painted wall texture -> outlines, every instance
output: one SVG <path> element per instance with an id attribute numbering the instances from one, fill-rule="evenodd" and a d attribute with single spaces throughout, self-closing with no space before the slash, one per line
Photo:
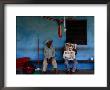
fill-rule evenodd
<path id="1" fill-rule="evenodd" d="M 41 60 L 43 60 L 44 56 L 43 53 L 43 49 L 45 44 L 45 40 L 50 39 L 54 40 L 53 41 L 53 47 L 57 48 L 56 49 L 56 60 L 62 60 L 62 53 L 61 49 L 64 45 L 66 38 L 66 32 L 64 32 L 64 27 L 62 23 L 62 36 L 61 40 L 58 36 L 57 26 L 58 26 L 56 22 L 49 20 L 48 20 L 45 18 L 38 16 L 31 17 L 29 16 L 17 16 L 16 19 L 16 56 L 17 58 L 24 57 L 30 57 L 32 61 L 33 60 L 37 60 L 38 58 L 38 53 L 37 49 L 38 45 L 38 37 L 39 39 L 39 45 L 40 49 L 39 58 Z M 91 58 L 89 57 L 94 57 L 94 17 L 92 16 L 74 16 L 73 19 L 79 19 L 77 20 L 86 19 L 87 21 L 87 45 L 78 45 L 78 53 L 76 57 L 79 60 L 88 60 Z M 59 18 L 59 19 L 63 18 L 62 16 L 58 16 L 53 18 Z M 68 18 L 67 16 L 66 18 Z"/>

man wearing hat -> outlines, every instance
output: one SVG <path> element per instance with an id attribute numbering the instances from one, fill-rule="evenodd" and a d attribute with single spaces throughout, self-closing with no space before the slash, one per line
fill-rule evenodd
<path id="1" fill-rule="evenodd" d="M 45 42 L 46 46 L 44 48 L 44 54 L 43 67 L 43 73 L 46 73 L 47 67 L 49 62 L 50 63 L 54 66 L 53 67 L 54 71 L 56 72 L 57 68 L 57 63 L 55 59 L 55 50 L 52 46 L 52 42 L 54 42 L 52 40 L 48 40 Z"/>

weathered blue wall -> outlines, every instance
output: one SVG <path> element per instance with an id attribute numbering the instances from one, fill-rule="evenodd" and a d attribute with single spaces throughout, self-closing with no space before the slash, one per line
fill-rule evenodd
<path id="1" fill-rule="evenodd" d="M 63 31 L 63 29 L 62 30 L 63 34 L 61 39 L 58 38 L 57 29 L 57 24 L 53 21 L 48 20 L 43 18 L 39 16 L 35 17 L 31 17 L 25 16 L 27 17 L 17 16 L 16 19 L 16 36 L 17 34 L 16 40 L 17 40 L 16 44 L 17 48 L 16 55 L 17 58 L 22 57 L 29 57 L 33 60 L 37 60 L 38 58 L 38 54 L 37 50 L 38 44 L 38 38 L 39 36 L 40 44 L 40 60 L 43 60 L 43 49 L 45 40 L 50 39 L 54 40 L 53 41 L 53 45 L 56 49 L 56 58 L 57 60 L 61 60 L 62 59 L 62 55 L 60 50 L 58 50 L 58 48 L 62 48 L 66 39 L 66 32 Z M 80 60 L 87 60 L 92 56 L 94 56 L 94 17 L 92 16 L 77 16 L 73 18 L 76 19 L 87 19 L 87 45 L 78 45 L 78 50 L 77 59 Z M 62 17 L 54 17 L 57 18 L 64 18 Z M 63 25 L 61 26 L 63 27 Z"/>

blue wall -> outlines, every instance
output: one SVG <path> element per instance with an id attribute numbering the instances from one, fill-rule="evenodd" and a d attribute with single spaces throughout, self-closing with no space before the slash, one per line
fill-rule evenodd
<path id="1" fill-rule="evenodd" d="M 22 57 L 29 57 L 33 60 L 37 60 L 38 58 L 38 54 L 37 50 L 38 44 L 38 38 L 39 36 L 40 44 L 40 60 L 43 60 L 44 55 L 43 54 L 43 49 L 45 40 L 50 39 L 54 40 L 53 41 L 53 47 L 57 48 L 56 49 L 56 58 L 57 60 L 61 60 L 62 58 L 62 54 L 60 50 L 59 49 L 63 47 L 66 39 L 66 32 L 63 31 L 63 29 L 62 30 L 62 38 L 60 39 L 58 38 L 57 29 L 57 25 L 54 21 L 48 20 L 39 16 L 34 17 L 24 16 L 17 16 L 16 19 L 16 34 L 17 36 L 16 41 L 17 39 L 16 46 L 17 47 L 16 56 L 17 58 Z M 78 45 L 78 50 L 77 59 L 80 60 L 87 60 L 92 56 L 94 56 L 94 17 L 92 16 L 75 16 L 77 17 L 72 17 L 72 18 L 80 20 L 82 19 L 86 19 L 87 21 L 87 45 Z M 54 18 L 62 18 L 64 17 L 59 16 Z M 63 23 L 62 26 L 62 29 L 63 28 Z M 67 16 L 66 18 L 68 18 Z"/>

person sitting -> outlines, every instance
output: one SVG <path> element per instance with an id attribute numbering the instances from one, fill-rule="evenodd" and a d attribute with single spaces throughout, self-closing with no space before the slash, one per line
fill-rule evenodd
<path id="1" fill-rule="evenodd" d="M 76 71 L 76 67 L 78 63 L 75 56 L 76 56 L 77 52 L 76 48 L 76 44 L 66 43 L 65 45 L 64 54 L 63 52 L 63 57 L 65 61 L 65 67 L 67 72 L 75 72 Z"/>
<path id="2" fill-rule="evenodd" d="M 47 69 L 48 63 L 51 63 L 53 66 L 54 71 L 56 74 L 57 70 L 57 63 L 55 59 L 55 50 L 52 46 L 52 42 L 54 41 L 50 40 L 47 40 L 46 43 L 46 45 L 44 49 L 44 54 L 43 67 L 43 73 L 46 73 Z"/>

